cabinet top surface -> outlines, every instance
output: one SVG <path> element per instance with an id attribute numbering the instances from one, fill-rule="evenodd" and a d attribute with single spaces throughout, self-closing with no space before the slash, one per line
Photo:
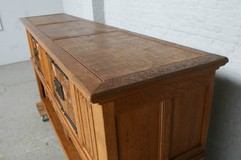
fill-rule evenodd
<path id="1" fill-rule="evenodd" d="M 106 92 L 114 93 L 116 91 L 124 90 L 132 86 L 149 83 L 156 79 L 159 80 L 163 77 L 173 75 L 174 77 L 176 73 L 199 70 L 205 67 L 213 68 L 217 68 L 228 62 L 227 58 L 193 49 L 168 42 L 152 38 L 138 34 L 119 29 L 113 27 L 63 14 L 50 15 L 25 18 L 21 19 L 27 29 L 40 44 L 50 55 L 72 78 L 81 87 L 85 90 L 90 99 L 95 96 L 99 97 Z"/>

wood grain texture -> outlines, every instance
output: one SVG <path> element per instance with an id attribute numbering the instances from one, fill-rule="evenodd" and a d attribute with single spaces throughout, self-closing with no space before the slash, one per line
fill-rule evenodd
<path id="1" fill-rule="evenodd" d="M 21 19 L 27 29 L 32 61 L 40 93 L 41 103 L 45 104 L 47 111 L 52 119 L 52 123 L 57 132 L 68 159 L 95 160 L 189 160 L 204 159 L 214 83 L 216 69 L 228 62 L 228 58 L 208 53 L 138 34 L 82 19 L 64 14 L 56 14 L 37 17 L 25 18 Z"/>
<path id="2" fill-rule="evenodd" d="M 119 159 L 124 160 L 143 160 L 150 159 L 157 160 L 159 155 L 158 144 L 159 146 L 158 138 L 160 134 L 157 126 L 159 126 L 159 116 L 161 115 L 160 111 L 162 110 L 163 105 L 160 105 L 161 102 L 153 101 L 152 97 L 138 98 L 130 97 L 132 98 L 127 98 L 119 100 L 116 100 L 115 105 L 117 112 L 116 116 L 117 132 L 118 147 Z"/>
<path id="3" fill-rule="evenodd" d="M 97 139 L 97 144 L 98 156 L 99 160 L 108 160 L 107 148 L 106 141 L 105 125 L 104 120 L 103 109 L 100 105 L 96 104 L 93 107 L 93 114 L 94 126 L 96 133 L 95 131 L 96 141 Z"/>
<path id="4" fill-rule="evenodd" d="M 159 141 L 159 146 L 158 150 L 159 152 L 158 156 L 160 160 L 169 160 L 170 158 L 171 140 L 172 128 L 173 110 L 173 98 L 168 98 L 164 100 L 166 101 L 162 101 L 160 105 L 162 105 L 162 107 L 160 111 L 159 120 L 159 136 L 158 143 Z"/>
<path id="5" fill-rule="evenodd" d="M 176 48 L 172 48 L 162 44 L 144 39 L 133 35 L 118 31 L 119 32 L 114 32 L 98 34 L 88 36 L 84 37 L 80 36 L 80 37 L 66 39 L 54 41 L 81 63 L 83 64 L 102 79 L 105 81 L 109 79 L 112 79 L 126 75 L 134 74 L 139 72 L 161 67 L 182 61 L 195 58 L 202 56 L 202 54 L 190 53 L 180 49 Z"/>
<path id="6" fill-rule="evenodd" d="M 160 159 L 160 157 L 170 159 L 170 150 L 176 147 L 176 144 L 172 145 L 170 141 L 170 132 L 174 132 L 169 129 L 172 125 L 173 109 L 172 105 L 174 104 L 173 100 L 167 97 L 186 95 L 188 90 L 195 90 L 199 91 L 200 87 L 206 86 L 214 79 L 209 77 L 215 72 L 204 71 L 199 73 L 185 75 L 182 81 L 177 81 L 179 83 L 171 82 L 154 87 L 156 89 L 148 89 L 143 92 L 136 94 L 132 94 L 117 100 L 113 105 L 103 105 L 102 107 L 99 105 L 92 105 L 94 126 L 98 156 L 99 159 L 113 159 L 108 157 L 116 157 L 118 154 L 118 159 L 139 159 L 143 156 L 145 158 L 151 156 L 156 159 Z M 78 139 L 74 141 L 83 159 L 93 159 L 91 146 L 93 146 L 91 136 L 89 118 L 86 114 L 86 104 L 90 103 L 80 94 L 76 87 L 74 92 L 80 100 L 74 100 L 80 104 L 75 107 L 78 108 L 78 115 L 84 117 L 82 121 L 83 132 L 82 133 L 78 131 L 79 137 L 84 138 L 84 144 L 79 144 Z M 185 154 L 175 157 L 176 159 L 185 160 L 196 155 L 203 155 L 203 150 L 197 150 L 194 148 L 188 152 L 184 151 Z M 152 141 L 155 145 L 152 144 L 154 150 L 146 150 L 140 155 L 138 151 L 140 146 L 144 148 Z M 123 133 L 132 133 L 131 141 L 126 144 Z M 153 125 L 151 133 L 155 132 L 155 134 L 151 134 L 144 129 L 145 132 L 131 132 L 136 130 L 138 131 Z M 36 71 L 42 82 L 46 83 L 42 74 L 38 71 L 36 66 Z M 132 147 L 128 155 L 124 150 L 129 148 L 128 146 Z M 187 110 L 192 114 L 200 114 L 193 110 Z M 189 101 L 189 96 L 184 96 L 183 101 Z M 127 113 L 127 115 L 118 117 L 122 113 Z M 66 123 L 61 117 L 63 125 L 66 126 Z M 115 145 L 115 138 L 117 147 L 114 147 L 113 142 Z M 176 126 L 180 123 L 174 121 Z M 67 134 L 67 135 L 71 134 L 70 129 Z M 108 148 L 108 142 L 112 146 Z M 190 141 L 187 139 L 183 139 L 183 141 Z M 162 99 L 166 99 L 164 103 L 163 103 Z M 58 111 L 60 118 L 62 115 Z M 184 138 L 189 138 L 191 137 L 184 136 Z M 174 119 L 179 118 L 176 115 Z M 188 135 L 191 132 L 186 131 Z M 113 116 L 117 116 L 117 118 L 113 118 Z M 81 125 L 77 127 L 81 129 Z M 179 113 L 177 115 L 181 114 L 181 110 Z M 180 132 L 178 129 L 176 132 Z M 88 138 L 85 138 L 86 134 Z M 198 134 L 200 135 L 201 130 Z M 135 143 L 137 138 L 137 143 Z"/>
<path id="7" fill-rule="evenodd" d="M 201 135 L 202 131 L 203 117 L 204 110 L 205 104 L 204 106 L 206 91 L 206 89 L 207 88 L 203 87 L 198 89 L 189 91 L 184 94 L 175 97 L 174 100 L 174 106 L 173 117 L 172 138 L 171 145 L 173 146 L 171 152 L 171 157 L 175 157 L 188 150 L 200 144 Z"/>
<path id="8" fill-rule="evenodd" d="M 56 63 L 64 72 L 75 84 L 84 95 L 89 99 L 90 99 L 90 92 L 94 92 L 94 91 L 102 82 L 103 81 L 98 78 L 96 78 L 95 74 L 91 72 L 84 66 L 77 61 L 70 55 L 62 49 L 55 43 L 41 32 L 31 23 L 26 19 L 21 19 L 28 31 L 37 41 L 41 46 L 50 56 Z M 93 79 L 90 82 L 89 79 Z"/>
<path id="9" fill-rule="evenodd" d="M 78 147 L 74 146 L 68 137 L 64 136 L 66 135 L 65 133 L 67 129 L 69 130 L 68 133 L 72 132 L 71 131 L 71 129 L 66 120 L 60 110 L 57 103 L 53 97 L 51 93 L 50 89 L 45 80 L 43 76 L 39 71 L 35 63 L 33 63 L 35 74 L 36 72 L 37 82 L 39 85 L 40 83 L 41 89 L 39 89 L 41 95 L 46 95 L 43 97 L 41 97 L 41 102 L 47 113 L 49 118 L 58 138 L 66 156 L 69 160 L 78 160 L 82 159 L 85 160 L 84 158 L 80 158 L 80 154 L 82 153 L 80 149 L 78 151 Z M 73 137 L 73 134 L 71 134 L 71 137 Z M 48 97 L 45 96 L 48 95 Z"/>
<path id="10" fill-rule="evenodd" d="M 203 129 L 204 117 L 204 109 L 207 105 L 204 105 L 206 94 L 206 89 L 209 84 L 210 78 L 209 72 L 203 72 L 203 75 L 186 77 L 185 80 L 174 83 L 164 84 L 145 91 L 124 97 L 118 98 L 115 102 L 116 119 L 117 129 L 118 151 L 120 159 L 154 159 L 163 160 L 176 159 L 184 160 L 189 159 L 197 155 L 203 155 L 204 147 L 201 140 L 202 134 L 207 128 Z M 150 131 L 152 125 L 156 126 Z M 145 147 L 145 152 L 141 149 Z M 198 150 L 195 147 L 200 146 Z M 155 141 L 151 141 L 152 137 Z"/>
<path id="11" fill-rule="evenodd" d="M 51 24 L 65 22 L 70 22 L 78 20 L 79 19 L 73 16 L 68 15 L 61 13 L 60 14 L 46 15 L 41 16 L 29 17 L 26 19 L 29 21 L 34 25 L 40 25 Z"/>
<path id="12" fill-rule="evenodd" d="M 107 155 L 108 159 L 114 160 L 118 160 L 118 150 L 117 134 L 116 116 L 115 111 L 115 106 L 114 102 L 110 102 L 110 103 L 103 104 L 101 107 L 102 107 L 103 116 L 104 124 L 104 129 L 106 140 L 106 145 Z"/>
<path id="13" fill-rule="evenodd" d="M 92 160 L 91 156 L 85 148 L 81 147 L 81 145 L 78 138 L 71 125 L 66 118 L 63 113 L 56 98 L 54 97 L 50 88 L 47 84 L 46 81 L 43 76 L 39 71 L 36 65 L 33 62 L 33 64 L 37 78 L 37 82 L 41 84 L 42 88 L 42 90 L 40 90 L 40 92 L 47 93 L 48 97 L 44 96 L 43 98 L 41 97 L 42 102 L 47 99 L 51 102 L 52 105 L 55 113 L 56 115 L 59 119 L 61 126 L 59 125 L 56 126 L 53 124 L 54 129 L 58 129 L 58 127 L 62 127 L 61 135 L 58 135 L 58 137 L 60 141 L 62 143 L 61 141 L 65 141 L 67 136 L 68 143 L 71 143 L 71 145 L 66 143 L 67 144 L 63 144 L 62 148 L 63 148 L 66 154 L 67 158 L 76 156 L 75 152 L 70 152 L 72 149 L 73 151 L 76 149 L 79 156 L 76 160 Z M 66 148 L 69 146 L 70 146 L 70 148 Z M 50 122 L 55 123 L 57 122 L 52 122 L 52 121 Z M 53 120 L 56 121 L 58 120 Z"/>
<path id="14" fill-rule="evenodd" d="M 179 72 L 193 72 L 200 69 L 212 67 L 216 69 L 228 62 L 226 57 L 211 54 L 175 44 L 119 29 L 113 29 L 112 27 L 74 17 L 63 14 L 54 15 L 26 18 L 21 19 L 28 31 L 38 40 L 41 45 L 59 65 L 74 82 L 88 100 L 92 102 L 99 102 L 110 99 L 121 94 L 124 94 L 133 88 L 147 85 L 149 83 L 154 83 L 167 76 L 174 76 Z M 50 21 L 56 17 L 55 24 Z M 92 82 L 88 81 L 91 77 Z"/>
<path id="15" fill-rule="evenodd" d="M 51 121 L 51 123 L 53 127 L 58 139 L 59 139 L 61 145 L 64 149 L 64 152 L 66 156 L 69 160 L 81 160 L 81 159 L 78 152 L 75 147 L 67 137 L 65 137 L 64 132 L 64 130 L 58 116 L 57 116 L 55 111 L 54 110 L 52 105 L 48 99 L 43 99 L 42 104 L 45 108 L 47 112 L 48 116 Z"/>
<path id="16" fill-rule="evenodd" d="M 104 25 L 97 23 L 91 23 L 87 21 L 81 20 L 79 21 L 69 22 L 57 23 L 46 25 L 37 26 L 38 29 L 51 39 L 54 40 L 61 39 L 65 39 L 73 37 L 96 34 L 108 32 L 116 30 L 115 28 L 111 27 L 107 27 Z"/>

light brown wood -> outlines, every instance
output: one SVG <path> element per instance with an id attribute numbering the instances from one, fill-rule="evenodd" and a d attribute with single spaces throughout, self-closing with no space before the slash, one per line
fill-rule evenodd
<path id="1" fill-rule="evenodd" d="M 227 58 L 197 50 L 123 30 L 71 16 L 64 14 L 58 14 L 25 18 L 21 19 L 26 28 L 31 54 L 31 59 L 33 64 L 41 100 L 40 104 L 44 104 L 46 110 L 59 138 L 68 159 L 95 160 L 187 160 L 204 159 L 206 143 L 216 69 L 228 62 Z"/>
<path id="2" fill-rule="evenodd" d="M 107 150 L 106 140 L 105 125 L 104 120 L 103 109 L 100 105 L 96 104 L 95 104 L 92 109 L 93 109 L 93 115 L 94 115 L 93 119 L 94 121 L 95 135 L 97 143 L 98 157 L 99 160 L 104 159 L 102 160 L 106 160 L 108 159 Z"/>
<path id="3" fill-rule="evenodd" d="M 36 107 L 41 117 L 42 116 L 46 116 L 47 114 L 47 113 L 41 102 L 37 102 L 39 103 L 36 103 Z"/>
<path id="4" fill-rule="evenodd" d="M 31 23 L 26 19 L 22 19 L 22 22 L 25 24 L 26 28 L 31 28 L 31 34 L 37 41 L 40 45 L 50 56 L 53 60 L 64 72 L 75 84 L 81 92 L 88 99 L 90 99 L 90 95 L 89 92 L 93 92 L 98 86 L 101 82 L 101 80 L 97 78 L 96 77 L 93 73 L 90 73 L 88 69 L 84 66 L 79 63 L 75 63 L 77 62 L 72 56 L 68 54 L 50 39 L 44 35 L 38 29 L 34 27 L 32 23 Z M 82 81 L 88 82 L 88 84 L 83 85 Z M 89 82 L 88 79 L 92 79 Z M 29 29 L 27 29 L 30 34 Z M 33 52 L 32 49 L 31 52 Z"/>
<path id="5" fill-rule="evenodd" d="M 68 15 L 60 13 L 60 14 L 47 15 L 39 16 L 31 17 L 27 18 L 29 22 L 30 21 L 33 25 L 41 25 L 50 24 L 59 23 L 66 22 L 70 22 L 78 20 L 78 18 Z"/>
<path id="6" fill-rule="evenodd" d="M 115 105 L 113 102 L 109 102 L 111 103 L 107 103 L 103 105 L 102 106 L 103 115 L 104 123 L 104 130 L 106 142 L 106 147 L 108 159 L 114 160 L 118 160 L 118 143 L 116 134 L 117 134 L 116 118 Z"/>
<path id="7" fill-rule="evenodd" d="M 50 25 L 43 25 L 37 26 L 38 29 L 51 39 L 53 40 L 64 39 L 81 36 L 87 35 L 98 34 L 102 33 L 109 32 L 116 30 L 115 28 L 111 27 L 107 27 L 103 25 L 95 23 L 91 23 L 87 21 L 83 21 L 84 20 L 80 21 L 68 22 L 49 24 Z M 71 31 L 70 29 L 71 27 Z"/>
<path id="8" fill-rule="evenodd" d="M 65 137 L 62 125 L 58 117 L 53 109 L 52 105 L 47 99 L 43 99 L 42 102 L 47 112 L 48 116 L 51 121 L 51 123 L 59 140 L 59 141 L 65 152 L 64 152 L 66 156 L 69 160 L 81 160 L 79 155 L 78 152 L 74 146 L 69 140 L 67 137 Z"/>
<path id="9" fill-rule="evenodd" d="M 171 157 L 175 157 L 186 151 L 190 149 L 190 146 L 194 147 L 199 145 L 202 131 L 203 117 L 204 107 L 205 107 L 203 103 L 204 103 L 205 93 L 206 88 L 202 86 L 202 88 L 190 91 L 188 91 L 184 94 L 176 97 L 174 99 L 173 124 L 172 133 L 172 140 L 171 145 L 173 146 L 171 152 Z M 192 130 L 192 132 L 189 131 Z"/>
<path id="10" fill-rule="evenodd" d="M 90 35 L 85 37 L 81 36 L 74 38 L 59 40 L 55 41 L 59 45 L 81 63 L 83 64 L 102 79 L 105 80 L 112 79 L 118 77 L 152 69 L 172 64 L 178 62 L 202 56 L 202 54 L 192 53 L 176 48 L 171 48 L 163 44 L 151 41 L 126 33 L 119 31 L 114 32 L 99 34 Z"/>
<path id="11" fill-rule="evenodd" d="M 76 135 L 73 129 L 64 115 L 60 108 L 59 104 L 57 100 L 53 95 L 43 76 L 42 73 L 40 73 L 36 65 L 33 62 L 34 66 L 35 72 L 38 79 L 41 84 L 42 87 L 43 85 L 41 92 L 48 93 L 47 95 L 50 95 L 47 97 L 41 98 L 42 102 L 40 103 L 44 104 L 45 103 L 44 101 L 48 99 L 51 103 L 54 110 L 61 123 L 60 123 L 63 127 L 59 134 L 62 134 L 60 135 L 57 134 L 57 135 L 60 140 L 62 146 L 68 159 L 72 160 L 73 159 L 69 157 L 79 157 L 76 159 L 85 160 L 89 160 L 88 153 L 84 149 L 80 148 L 79 142 L 76 137 Z M 71 144 L 74 145 L 76 150 L 78 150 L 77 154 L 78 153 L 80 157 L 77 156 L 75 151 L 70 144 Z M 55 127 L 60 127 L 59 124 L 55 126 L 55 124 L 53 124 L 53 127 L 56 129 Z M 65 148 L 69 146 L 70 145 L 70 149 L 67 149 Z M 49 106 L 51 109 L 51 105 L 46 105 Z M 46 108 L 46 110 L 48 114 L 48 110 Z M 57 121 L 59 120 L 55 120 L 53 121 Z M 54 122 L 50 121 L 53 123 L 56 123 Z"/>
<path id="12" fill-rule="evenodd" d="M 161 103 L 162 107 L 160 111 L 160 113 L 159 118 L 160 116 L 159 123 L 160 121 L 159 129 L 159 133 L 160 135 L 158 140 L 159 142 L 159 146 L 158 150 L 159 154 L 159 159 L 164 160 L 169 160 L 170 158 L 171 140 L 172 129 L 172 125 L 173 113 L 172 114 L 173 108 L 173 100 L 171 97 L 170 99 L 166 99 L 165 102 L 163 102 Z"/>
<path id="13" fill-rule="evenodd" d="M 110 99 L 121 94 L 128 93 L 130 89 L 136 89 L 149 83 L 158 83 L 160 79 L 170 76 L 176 76 L 176 73 L 180 72 L 184 73 L 212 67 L 216 69 L 227 62 L 227 58 L 188 48 L 189 47 L 181 47 L 175 44 L 141 36 L 133 33 L 118 29 L 110 32 L 108 26 L 104 27 L 98 23 L 90 25 L 89 21 L 78 18 L 70 22 L 66 18 L 67 15 L 63 14 L 65 18 L 61 19 L 59 14 L 56 18 L 60 22 L 57 24 L 47 23 L 41 25 L 42 31 L 38 30 L 37 22 L 50 21 L 54 16 L 47 16 L 21 19 L 29 32 L 38 40 L 40 45 L 48 52 L 53 59 L 74 82 L 81 91 L 84 96 L 89 100 L 93 102 L 98 102 Z M 58 37 L 56 41 L 51 36 L 57 37 L 57 34 L 61 35 L 66 34 L 65 38 Z M 77 27 L 80 22 L 87 27 Z M 91 28 L 85 29 L 89 26 L 96 26 Z M 74 19 L 71 15 L 68 19 Z M 71 37 L 72 32 L 75 36 Z M 57 32 L 52 28 L 56 28 Z M 92 79 L 91 83 L 88 79 Z M 52 25 L 58 25 L 58 27 L 54 26 Z"/>

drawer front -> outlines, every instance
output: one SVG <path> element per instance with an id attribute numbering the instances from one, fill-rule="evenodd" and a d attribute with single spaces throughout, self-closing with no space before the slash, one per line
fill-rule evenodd
<path id="1" fill-rule="evenodd" d="M 72 101 L 70 93 L 70 86 L 69 79 L 67 76 L 55 62 L 48 56 L 50 60 L 51 64 L 51 68 L 52 72 L 51 72 L 53 83 L 52 81 L 53 87 L 53 93 L 55 98 L 59 105 L 59 106 L 63 113 L 65 117 L 68 121 L 72 127 L 75 132 L 77 132 L 76 125 L 73 108 Z"/>
<path id="2" fill-rule="evenodd" d="M 43 60 L 41 52 L 41 48 L 39 44 L 35 39 L 35 38 L 31 36 L 32 52 L 32 57 L 33 61 L 36 65 L 40 73 L 44 76 L 43 68 L 44 64 L 43 66 Z"/>

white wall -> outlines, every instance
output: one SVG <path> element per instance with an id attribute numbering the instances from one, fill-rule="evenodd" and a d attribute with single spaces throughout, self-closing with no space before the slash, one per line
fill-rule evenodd
<path id="1" fill-rule="evenodd" d="M 219 70 L 217 75 L 210 130 L 208 140 L 208 160 L 236 160 L 241 159 L 241 69 L 241 0 L 98 0 L 102 2 L 97 3 L 96 0 L 64 0 L 64 12 L 79 16 L 83 18 L 93 19 L 99 21 L 94 14 L 105 16 L 103 22 L 110 25 L 158 38 L 217 54 L 224 55 L 228 57 L 230 61 L 227 65 Z M 84 6 L 90 6 L 91 2 L 95 9 L 94 11 L 89 7 L 87 11 Z M 103 5 L 98 8 L 97 4 Z M 78 4 L 80 8 L 76 7 Z"/>
<path id="2" fill-rule="evenodd" d="M 19 19 L 21 17 L 40 15 L 63 12 L 62 0 L 0 0 L 0 15 L 2 20 L 4 31 L 0 31 L 0 65 L 18 62 L 28 60 L 30 57 L 29 49 L 25 30 Z"/>
<path id="3" fill-rule="evenodd" d="M 65 13 L 73 15 L 79 17 L 91 20 L 93 20 L 93 13 L 92 4 L 92 0 L 63 0 L 63 4 L 64 10 Z"/>

